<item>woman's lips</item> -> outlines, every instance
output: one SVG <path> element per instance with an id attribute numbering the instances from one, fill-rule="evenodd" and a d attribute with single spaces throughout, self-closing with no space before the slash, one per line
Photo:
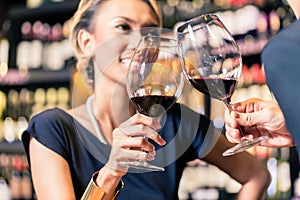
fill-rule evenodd
<path id="1" fill-rule="evenodd" d="M 120 62 L 124 64 L 127 69 L 128 69 L 131 62 L 131 59 L 125 58 L 126 59 L 121 59 Z"/>
<path id="2" fill-rule="evenodd" d="M 129 65 L 131 61 L 131 59 L 125 58 L 126 59 L 121 59 L 121 62 Z"/>
<path id="3" fill-rule="evenodd" d="M 133 56 L 133 52 L 131 51 L 129 52 L 127 52 L 123 54 L 120 58 L 120 62 L 128 69 L 131 63 L 136 64 L 140 62 L 141 62 L 142 58 L 140 54 L 137 54 Z"/>

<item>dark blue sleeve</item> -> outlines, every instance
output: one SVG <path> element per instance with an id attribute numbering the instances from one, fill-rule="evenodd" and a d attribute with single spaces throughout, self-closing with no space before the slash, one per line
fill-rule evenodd
<path id="1" fill-rule="evenodd" d="M 52 109 L 40 113 L 33 117 L 30 121 L 28 128 L 23 132 L 22 136 L 22 140 L 27 156 L 30 161 L 29 152 L 29 145 L 30 137 L 33 137 L 42 144 L 60 155 L 67 160 L 68 158 L 67 152 L 68 144 L 68 137 L 66 125 L 68 126 L 67 120 L 67 116 L 61 112 L 57 109 Z"/>
<path id="2" fill-rule="evenodd" d="M 300 125 L 299 121 L 300 117 L 300 92 L 299 94 L 300 81 L 299 77 L 300 71 L 300 20 L 296 21 L 287 28 L 283 30 L 274 37 L 264 49 L 262 55 L 262 63 L 264 64 L 268 86 L 274 94 L 284 114 L 288 128 L 292 134 L 297 145 L 299 151 L 300 139 Z"/>

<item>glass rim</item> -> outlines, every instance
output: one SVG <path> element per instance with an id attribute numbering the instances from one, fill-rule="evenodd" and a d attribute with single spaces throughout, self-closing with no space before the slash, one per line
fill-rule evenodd
<path id="1" fill-rule="evenodd" d="M 143 36 L 142 36 L 139 43 L 137 44 L 139 44 L 143 41 L 148 41 L 147 38 L 151 38 L 158 39 L 160 41 L 169 41 L 171 42 L 169 43 L 173 45 L 168 45 L 169 47 L 177 47 L 178 43 L 178 40 L 174 37 L 170 37 L 158 35 L 145 35 Z M 167 45 L 163 45 L 163 46 L 167 46 Z"/>
<path id="2" fill-rule="evenodd" d="M 179 26 L 177 28 L 176 32 L 180 34 L 186 34 L 186 32 L 184 30 L 188 27 L 186 26 L 191 25 L 193 26 L 197 24 L 199 25 L 199 22 L 202 22 L 206 24 L 202 26 L 200 24 L 200 27 L 206 26 L 208 21 L 209 23 L 211 22 L 218 19 L 218 20 L 222 21 L 216 13 L 206 13 L 208 14 L 203 14 L 199 16 L 195 17 L 184 22 Z"/>

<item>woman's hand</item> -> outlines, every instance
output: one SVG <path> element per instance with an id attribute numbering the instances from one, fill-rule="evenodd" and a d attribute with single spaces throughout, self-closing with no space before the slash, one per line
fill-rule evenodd
<path id="1" fill-rule="evenodd" d="M 269 137 L 269 139 L 261 144 L 263 146 L 274 147 L 278 147 L 293 146 L 294 142 L 292 137 L 289 132 L 286 126 L 284 116 L 278 104 L 277 103 L 256 98 L 252 98 L 245 101 L 234 104 L 229 108 L 226 109 L 225 114 L 225 120 L 226 136 L 229 141 L 235 143 L 239 143 L 241 139 L 240 133 L 238 129 L 238 124 L 242 126 L 246 134 L 250 134 L 254 137 L 258 137 L 262 135 L 265 135 Z"/>
<path id="2" fill-rule="evenodd" d="M 122 176 L 128 171 L 128 167 L 123 166 L 119 165 L 119 161 L 138 160 L 142 160 L 149 161 L 153 160 L 155 156 L 155 152 L 154 145 L 144 138 L 149 138 L 155 142 L 160 145 L 164 145 L 166 143 L 164 139 L 160 136 L 156 130 L 160 129 L 161 126 L 158 120 L 141 114 L 135 114 L 130 118 L 126 121 L 121 124 L 118 128 L 114 129 L 113 134 L 112 147 L 109 159 L 107 166 L 115 170 L 118 176 Z"/>
<path id="3" fill-rule="evenodd" d="M 164 139 L 155 131 L 161 128 L 159 121 L 150 117 L 140 114 L 135 114 L 130 118 L 126 121 L 122 123 L 119 127 L 113 130 L 112 139 L 111 150 L 108 162 L 99 172 L 96 182 L 97 186 L 101 188 L 105 193 L 104 199 L 113 199 L 115 194 L 115 190 L 121 178 L 127 173 L 128 167 L 119 164 L 120 161 L 137 160 L 141 160 L 150 161 L 154 159 L 155 155 L 155 149 L 153 145 L 145 138 L 149 138 L 160 145 L 164 145 L 166 143 Z"/>

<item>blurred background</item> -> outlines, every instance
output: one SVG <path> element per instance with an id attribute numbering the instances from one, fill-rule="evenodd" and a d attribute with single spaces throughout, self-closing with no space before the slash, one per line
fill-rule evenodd
<path id="1" fill-rule="evenodd" d="M 21 200 L 35 199 L 27 162 L 19 136 L 26 127 L 31 116 L 47 108 L 56 107 L 67 109 L 74 105 L 84 102 L 84 99 L 72 96 L 72 89 L 76 83 L 85 93 L 84 81 L 78 74 L 75 68 L 76 60 L 71 46 L 68 41 L 69 33 L 69 20 L 76 9 L 79 2 L 78 0 L 0 0 L 0 200 L 7 199 Z M 276 33 L 290 24 L 296 18 L 285 0 L 160 0 L 162 10 L 164 27 L 174 29 L 181 22 L 202 14 L 216 12 L 221 18 L 237 41 L 243 55 L 243 72 L 237 88 L 232 98 L 232 102 L 251 97 L 258 97 L 274 101 L 273 95 L 265 84 L 265 76 L 260 57 L 260 53 L 264 46 Z M 179 199 L 191 199 L 204 200 L 222 199 L 226 200 L 233 199 L 241 186 L 214 166 L 208 164 L 200 160 L 196 160 L 187 166 L 182 179 L 179 191 Z M 300 195 L 298 182 L 299 172 L 299 159 L 295 148 L 288 148 L 276 149 L 260 147 L 254 147 L 248 151 L 266 164 L 273 177 L 266 199 L 278 199 L 282 200 L 294 198 Z M 196 111 L 210 117 L 217 128 L 223 129 L 224 122 L 223 118 L 224 110 L 224 104 L 195 91 L 187 85 L 180 101 L 186 104 Z"/>

